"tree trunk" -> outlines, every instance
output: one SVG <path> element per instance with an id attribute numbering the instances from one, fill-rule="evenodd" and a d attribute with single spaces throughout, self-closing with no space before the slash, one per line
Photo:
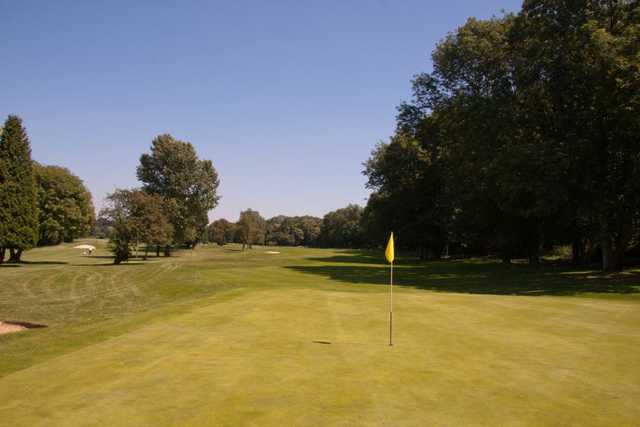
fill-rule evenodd
<path id="1" fill-rule="evenodd" d="M 0 264 L 2 264 L 4 260 L 5 254 L 5 249 L 4 247 L 0 247 Z"/>
<path id="2" fill-rule="evenodd" d="M 159 257 L 160 255 L 160 245 L 156 245 L 156 257 Z"/>
<path id="3" fill-rule="evenodd" d="M 147 260 L 148 252 L 148 245 L 146 245 L 145 248 L 143 260 Z"/>
<path id="4" fill-rule="evenodd" d="M 528 261 L 529 265 L 538 266 L 540 263 L 540 251 L 538 246 L 537 245 L 529 248 L 528 253 Z"/>
<path id="5" fill-rule="evenodd" d="M 503 264 L 511 265 L 512 256 L 511 253 L 503 253 L 501 256 L 501 260 Z"/>
<path id="6" fill-rule="evenodd" d="M 602 237 L 601 243 L 602 257 L 602 270 L 606 272 L 610 272 L 619 271 L 619 269 L 616 261 L 616 257 L 614 253 L 611 238 L 608 234 L 607 234 Z"/>
<path id="7" fill-rule="evenodd" d="M 10 257 L 9 262 L 16 263 L 20 263 L 21 261 L 21 259 L 22 249 L 18 249 L 10 248 Z"/>
<path id="8" fill-rule="evenodd" d="M 586 251 L 585 244 L 582 239 L 576 238 L 572 243 L 572 265 L 579 265 L 584 264 Z"/>
<path id="9" fill-rule="evenodd" d="M 169 244 L 168 246 L 167 244 L 164 249 L 164 256 L 166 257 L 170 257 L 171 253 Z"/>

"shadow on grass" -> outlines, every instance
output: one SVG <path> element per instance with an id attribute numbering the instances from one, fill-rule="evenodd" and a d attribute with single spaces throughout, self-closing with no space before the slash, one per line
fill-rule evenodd
<path id="1" fill-rule="evenodd" d="M 84 267 L 117 267 L 134 266 L 138 266 L 148 264 L 144 261 L 130 261 L 126 262 L 122 262 L 121 264 L 114 264 L 113 262 L 105 263 L 90 263 L 76 264 L 72 264 L 73 266 Z"/>
<path id="2" fill-rule="evenodd" d="M 437 261 L 426 263 L 411 259 L 403 260 L 394 267 L 394 284 L 433 291 L 482 294 L 539 296 L 540 295 L 574 295 L 584 293 L 617 294 L 631 294 L 640 293 L 640 272 L 630 272 L 613 275 L 601 274 L 593 271 L 573 269 L 567 266 L 558 266 L 544 265 L 536 268 L 525 265 L 506 265 L 485 260 Z M 383 264 L 383 259 L 372 255 L 355 253 L 351 255 L 344 255 L 321 258 L 308 258 L 314 261 L 321 261 L 330 265 L 291 266 L 285 267 L 299 272 L 321 276 L 343 283 L 389 285 L 389 268 Z"/>
<path id="3" fill-rule="evenodd" d="M 67 265 L 68 263 L 69 262 L 59 261 L 29 261 L 23 260 L 18 263 L 11 263 L 7 262 L 7 263 L 0 264 L 0 268 L 8 268 L 13 267 L 13 268 L 22 266 L 23 265 Z"/>
<path id="4" fill-rule="evenodd" d="M 60 261 L 28 261 L 24 260 L 20 262 L 20 264 L 29 265 L 64 265 L 68 264 L 68 262 Z"/>

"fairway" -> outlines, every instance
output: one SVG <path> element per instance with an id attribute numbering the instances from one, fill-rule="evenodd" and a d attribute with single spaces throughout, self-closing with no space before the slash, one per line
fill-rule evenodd
<path id="1" fill-rule="evenodd" d="M 154 258 L 113 266 L 102 241 L 85 241 L 99 246 L 95 256 L 83 257 L 69 245 L 29 250 L 24 265 L 0 267 L 0 320 L 18 320 L 44 324 L 48 327 L 0 336 L 0 424 L 13 426 L 60 425 L 523 425 L 637 425 L 640 414 L 640 296 L 636 272 L 613 276 L 549 267 L 504 266 L 483 260 L 422 263 L 402 259 L 397 267 L 394 319 L 395 347 L 388 347 L 388 304 L 387 271 L 381 259 L 362 252 L 298 248 L 255 248 L 241 253 L 236 246 L 202 247 L 167 258 Z"/>

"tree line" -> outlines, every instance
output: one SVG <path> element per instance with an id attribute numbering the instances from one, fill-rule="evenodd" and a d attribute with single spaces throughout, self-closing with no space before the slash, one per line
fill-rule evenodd
<path id="1" fill-rule="evenodd" d="M 42 165 L 32 160 L 30 142 L 25 128 L 20 118 L 10 114 L 0 129 L 0 263 L 4 262 L 8 250 L 10 262 L 20 262 L 23 252 L 37 245 L 54 245 L 63 242 L 71 242 L 76 238 L 89 234 L 95 221 L 95 214 L 91 194 L 84 184 L 82 180 L 63 167 Z"/>
<path id="2" fill-rule="evenodd" d="M 242 211 L 237 222 L 231 222 L 225 219 L 218 219 L 209 225 L 205 239 L 210 242 L 222 245 L 229 243 L 243 244 L 243 249 L 249 248 L 253 245 L 294 246 L 348 248 L 358 248 L 362 246 L 364 241 L 360 225 L 363 208 L 357 205 L 350 205 L 346 207 L 330 212 L 321 218 L 308 215 L 302 216 L 291 216 L 279 215 L 265 220 L 259 212 L 251 209 Z"/>
<path id="3" fill-rule="evenodd" d="M 384 235 L 394 229 L 402 246 L 418 252 L 423 258 L 438 258 L 446 251 L 470 254 L 498 254 L 507 264 L 513 257 L 527 257 L 531 264 L 537 264 L 542 251 L 555 245 L 571 245 L 574 264 L 600 262 L 604 271 L 622 270 L 625 254 L 640 243 L 640 4 L 636 1 L 585 0 L 570 2 L 555 0 L 525 0 L 520 12 L 486 20 L 471 19 L 440 41 L 432 53 L 433 71 L 417 74 L 413 81 L 413 99 L 398 106 L 397 130 L 389 142 L 379 144 L 365 164 L 367 187 L 373 190 L 363 214 L 362 231 L 369 243 L 384 241 Z"/>

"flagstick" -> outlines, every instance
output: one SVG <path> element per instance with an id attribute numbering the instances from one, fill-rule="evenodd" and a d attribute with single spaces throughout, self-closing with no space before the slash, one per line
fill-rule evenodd
<path id="1" fill-rule="evenodd" d="M 390 265 L 390 319 L 390 323 L 389 328 L 390 326 L 389 337 L 389 346 L 393 346 L 392 336 L 393 326 L 393 262 L 391 262 Z"/>

